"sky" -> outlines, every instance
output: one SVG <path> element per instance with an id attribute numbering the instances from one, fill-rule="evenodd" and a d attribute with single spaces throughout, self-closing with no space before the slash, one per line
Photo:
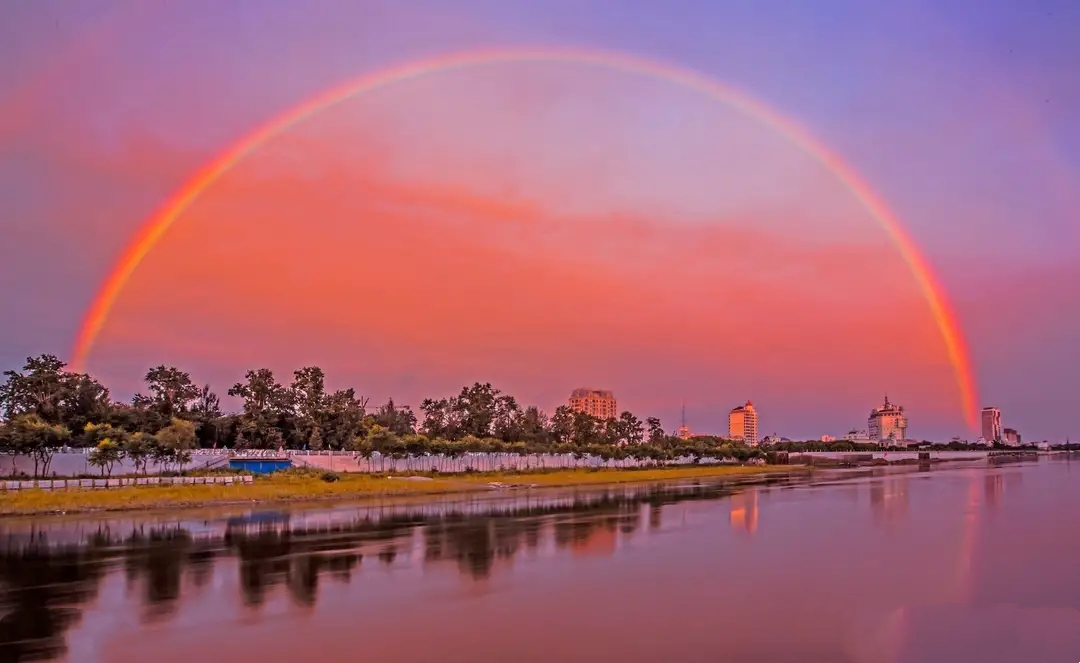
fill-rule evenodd
<path id="1" fill-rule="evenodd" d="M 914 439 L 976 438 L 967 425 L 955 368 L 925 292 L 894 241 L 838 173 L 761 116 L 663 73 L 678 70 L 731 89 L 812 136 L 883 199 L 933 273 L 969 353 L 977 403 L 1002 408 L 1004 424 L 1032 440 L 1077 438 L 1078 393 L 1080 152 L 1080 6 L 1066 2 L 864 2 L 571 0 L 482 1 L 250 0 L 15 0 L 0 7 L 0 368 L 18 368 L 25 357 L 48 352 L 69 359 L 86 311 L 135 234 L 194 174 L 265 122 L 336 86 L 410 63 L 462 52 L 542 50 L 562 56 L 525 62 L 506 57 L 395 80 L 311 113 L 257 146 L 198 194 L 135 268 L 105 319 L 85 365 L 121 399 L 132 396 L 148 366 L 174 363 L 223 394 L 249 368 L 268 366 L 284 379 L 300 365 L 323 365 L 331 385 L 415 405 L 479 379 L 551 411 L 579 386 L 613 389 L 623 407 L 677 426 L 683 404 L 692 430 L 722 433 L 729 409 L 750 399 L 761 412 L 761 433 L 804 439 L 861 428 L 884 396 L 907 407 Z M 582 51 L 613 53 L 617 67 L 580 57 Z"/>

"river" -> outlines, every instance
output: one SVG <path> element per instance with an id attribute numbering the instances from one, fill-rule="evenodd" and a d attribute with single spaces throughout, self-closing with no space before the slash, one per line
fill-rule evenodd
<path id="1" fill-rule="evenodd" d="M 424 662 L 575 661 L 785 663 L 904 663 L 1080 660 L 1080 460 L 1058 457 L 1032 462 L 817 472 L 812 479 L 776 479 L 732 485 L 705 481 L 581 491 L 538 491 L 290 508 L 259 508 L 71 518 L 4 519 L 0 525 L 0 662 L 47 660 L 87 663 L 227 661 Z"/>

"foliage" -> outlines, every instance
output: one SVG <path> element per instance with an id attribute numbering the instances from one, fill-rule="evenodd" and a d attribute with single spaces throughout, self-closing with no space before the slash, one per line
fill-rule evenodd
<path id="1" fill-rule="evenodd" d="M 67 371 L 64 363 L 51 354 L 29 359 L 20 371 L 8 371 L 0 388 L 0 410 L 9 422 L 0 426 L 0 450 L 34 457 L 39 469 L 46 472 L 51 455 L 61 443 L 96 448 L 106 439 L 114 442 L 121 457 L 129 459 L 143 474 L 152 460 L 165 469 L 181 470 L 190 462 L 193 448 L 207 447 L 270 449 L 350 450 L 368 458 L 402 458 L 433 454 L 462 459 L 467 453 L 506 454 L 573 454 L 580 458 L 590 455 L 610 460 L 634 459 L 661 463 L 678 457 L 747 459 L 759 457 L 762 452 L 729 440 L 700 436 L 685 440 L 667 434 L 655 416 L 643 420 L 629 411 L 605 421 L 560 405 L 550 416 L 534 406 L 525 406 L 489 383 L 475 383 L 448 397 L 423 399 L 418 414 L 390 399 L 369 412 L 368 401 L 351 388 L 329 390 L 323 369 L 313 365 L 294 370 L 290 383 L 282 384 L 268 367 L 251 370 L 227 392 L 239 401 L 239 412 L 225 413 L 215 392 L 175 366 L 159 365 L 145 372 L 145 390 L 126 403 L 109 401 L 109 391 L 88 375 Z"/>
<path id="2" fill-rule="evenodd" d="M 120 444 L 110 438 L 106 438 L 100 441 L 88 457 L 88 461 L 90 465 L 100 468 L 104 475 L 111 477 L 113 467 L 123 459 L 123 449 Z"/>

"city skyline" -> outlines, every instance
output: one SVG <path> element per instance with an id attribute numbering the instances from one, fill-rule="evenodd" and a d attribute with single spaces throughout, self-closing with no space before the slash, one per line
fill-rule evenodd
<path id="1" fill-rule="evenodd" d="M 243 366 L 264 365 L 279 372 L 315 363 L 378 400 L 392 394 L 408 402 L 481 379 L 548 409 L 563 403 L 567 378 L 616 387 L 624 407 L 677 424 L 683 403 L 695 429 L 724 431 L 728 406 L 750 395 L 769 416 L 768 430 L 808 438 L 861 426 L 871 395 L 887 391 L 917 417 L 914 438 L 978 437 L 980 407 L 993 402 L 1028 440 L 1076 438 L 1074 377 L 1080 369 L 1075 218 L 1080 187 L 1080 85 L 1068 67 L 1080 49 L 1068 30 L 1080 9 L 1064 3 L 988 7 L 965 0 L 948 8 L 921 0 L 871 8 L 824 0 L 839 21 L 822 30 L 819 8 L 791 6 L 779 13 L 753 5 L 623 6 L 611 0 L 554 12 L 548 2 L 358 2 L 327 14 L 298 1 L 157 3 L 44 1 L 3 7 L 0 54 L 10 65 L 0 77 L 0 189 L 6 202 L 0 275 L 10 287 L 0 310 L 0 370 L 45 351 L 76 360 L 129 399 L 147 365 L 171 363 L 212 384 L 227 385 Z"/>

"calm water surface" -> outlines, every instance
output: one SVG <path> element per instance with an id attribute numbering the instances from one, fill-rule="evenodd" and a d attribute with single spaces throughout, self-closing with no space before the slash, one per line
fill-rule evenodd
<path id="1" fill-rule="evenodd" d="M 822 473 L 813 480 L 729 486 L 701 483 L 572 492 L 550 492 L 285 510 L 212 511 L 112 518 L 3 520 L 0 529 L 0 661 L 49 660 L 83 662 L 299 661 L 438 662 L 566 661 L 784 663 L 1039 662 L 1080 661 L 1080 461 L 1047 459 L 1027 464 Z"/>

